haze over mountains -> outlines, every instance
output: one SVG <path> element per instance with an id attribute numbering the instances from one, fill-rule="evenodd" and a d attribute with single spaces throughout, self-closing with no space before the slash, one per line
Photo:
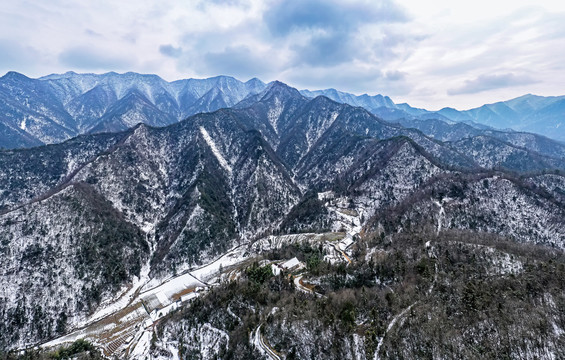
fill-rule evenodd
<path id="1" fill-rule="evenodd" d="M 48 348 L 85 338 L 106 356 L 171 359 L 182 358 L 362 358 L 473 357 L 478 350 L 486 357 L 563 357 L 565 262 L 565 145 L 537 134 L 494 130 L 468 122 L 455 122 L 396 103 L 383 96 L 357 97 L 335 91 L 301 92 L 278 81 L 266 84 L 254 79 L 244 83 L 225 77 L 168 83 L 155 76 L 134 74 L 52 75 L 37 81 L 12 72 L 2 78 L 2 95 L 9 115 L 5 127 L 16 148 L 51 141 L 49 146 L 0 151 L 0 297 L 0 352 L 42 345 Z M 392 123 L 374 113 L 408 113 Z M 283 268 L 288 260 L 303 267 Z M 283 267 L 280 277 L 272 271 Z"/>
<path id="2" fill-rule="evenodd" d="M 264 89 L 267 85 L 256 78 L 244 83 L 230 77 L 222 76 L 206 79 L 192 79 L 167 82 L 155 75 L 106 73 L 101 75 L 68 73 L 59 75 L 55 74 L 32 80 L 21 74 L 11 72 L 0 78 L 0 147 L 11 149 L 60 142 L 80 134 L 124 130 L 141 122 L 153 126 L 165 126 L 179 121 L 191 115 L 233 106 L 243 99 Z M 565 130 L 560 126 L 565 116 L 565 97 L 545 97 L 527 95 L 511 100 L 487 105 L 474 109 L 463 111 L 447 108 L 435 112 L 414 108 L 406 104 L 395 104 L 389 97 L 380 95 L 371 96 L 365 95 L 357 96 L 332 89 L 314 91 L 302 90 L 302 94 L 311 98 L 322 95 L 338 102 L 363 107 L 383 119 L 416 128 L 428 126 L 432 121 L 438 127 L 452 126 L 461 130 L 460 123 L 476 128 L 512 129 L 516 131 L 541 134 L 557 140 L 565 141 Z M 440 135 L 439 139 L 446 139 Z"/>

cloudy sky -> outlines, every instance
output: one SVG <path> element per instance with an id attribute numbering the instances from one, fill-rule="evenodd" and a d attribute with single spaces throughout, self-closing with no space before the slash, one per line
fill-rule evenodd
<path id="1" fill-rule="evenodd" d="M 107 0 L 85 1 L 61 0 L 4 0 L 0 9 L 0 73 L 14 70 L 33 77 L 72 70 L 78 72 L 132 71 L 157 74 L 168 80 L 193 77 L 201 78 L 223 74 L 245 80 L 254 77 L 267 81 L 278 79 L 298 88 L 318 89 L 332 87 L 348 92 L 389 95 L 395 101 L 433 110 L 448 106 L 465 109 L 530 93 L 542 95 L 565 95 L 565 1 L 523 0 L 424 1 L 420 0 L 215 0 L 199 1 Z"/>

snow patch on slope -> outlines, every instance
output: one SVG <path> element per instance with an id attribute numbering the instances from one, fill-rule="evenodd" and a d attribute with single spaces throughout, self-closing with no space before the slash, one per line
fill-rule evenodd
<path id="1" fill-rule="evenodd" d="M 26 131 L 27 129 L 27 117 L 24 116 L 24 117 L 21 122 L 20 127 L 22 130 Z"/>
<path id="2" fill-rule="evenodd" d="M 220 164 L 224 169 L 230 173 L 232 172 L 232 168 L 231 167 L 219 150 L 216 145 L 207 131 L 204 127 L 200 126 L 199 128 L 202 135 L 204 139 L 218 160 Z"/>
<path id="3" fill-rule="evenodd" d="M 267 114 L 269 122 L 277 134 L 278 134 L 278 129 L 277 124 L 280 117 L 283 111 L 282 103 L 279 98 L 275 98 L 275 104 L 274 108 L 270 109 Z"/>

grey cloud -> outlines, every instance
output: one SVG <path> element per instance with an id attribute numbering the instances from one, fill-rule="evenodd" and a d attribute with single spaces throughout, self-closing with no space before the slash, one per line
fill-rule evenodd
<path id="1" fill-rule="evenodd" d="M 386 74 L 377 68 L 359 68 L 347 66 L 347 63 L 336 67 L 326 68 L 303 67 L 294 69 L 282 80 L 290 82 L 294 86 L 301 88 L 317 89 L 322 88 L 335 88 L 341 90 L 359 94 L 368 92 L 372 94 L 379 93 L 393 96 L 400 94 L 404 94 L 410 91 L 408 84 L 404 79 L 392 80 L 388 79 Z"/>
<path id="2" fill-rule="evenodd" d="M 291 46 L 290 49 L 293 52 L 294 58 L 292 65 L 324 66 L 325 67 L 337 65 L 344 63 L 351 63 L 354 59 L 364 63 L 377 64 L 385 64 L 388 60 L 395 59 L 402 55 L 406 48 L 420 40 L 417 37 L 405 35 L 400 36 L 391 32 L 389 29 L 381 28 L 381 37 L 377 37 L 369 42 L 361 40 L 356 32 L 345 32 L 333 31 L 312 35 L 310 39 L 303 45 Z"/>
<path id="3" fill-rule="evenodd" d="M 228 47 L 222 51 L 218 52 L 212 52 L 206 53 L 198 66 L 202 72 L 209 74 L 216 74 L 229 75 L 241 78 L 245 78 L 259 76 L 263 76 L 271 71 L 270 66 L 267 59 L 252 51 L 246 46 L 237 46 L 233 47 Z"/>
<path id="4" fill-rule="evenodd" d="M 504 88 L 516 86 L 532 84 L 537 82 L 536 80 L 527 75 L 517 75 L 513 73 L 508 73 L 504 74 L 482 75 L 474 79 L 465 81 L 465 84 L 457 88 L 447 90 L 448 95 L 472 94 L 494 89 Z"/>
<path id="5" fill-rule="evenodd" d="M 314 35 L 306 45 L 296 46 L 291 47 L 295 55 L 295 63 L 312 65 L 317 66 L 330 66 L 349 61 L 354 58 L 356 52 L 353 44 L 354 40 L 348 34 L 337 32 L 332 34 Z"/>
<path id="6" fill-rule="evenodd" d="M 337 30 L 344 31 L 357 28 L 360 24 L 371 23 L 406 22 L 408 18 L 403 9 L 390 0 L 383 0 L 368 2 L 357 1 L 348 3 L 332 0 L 278 0 L 264 15 L 264 19 L 271 33 L 276 36 L 285 36 L 294 31 L 299 30 L 316 29 Z"/>
<path id="7" fill-rule="evenodd" d="M 182 48 L 178 47 L 175 47 L 169 44 L 165 45 L 161 45 L 159 48 L 159 52 L 164 55 L 170 57 L 177 58 L 181 56 L 182 54 Z"/>
<path id="8" fill-rule="evenodd" d="M 124 58 L 110 55 L 103 53 L 102 51 L 98 52 L 91 48 L 79 47 L 75 47 L 64 50 L 59 56 L 59 60 L 63 65 L 78 69 L 89 70 L 105 70 L 112 69 L 116 70 L 123 69 L 128 69 L 133 65 L 132 62 Z"/>
<path id="9" fill-rule="evenodd" d="M 388 71 L 385 73 L 385 77 L 387 80 L 394 81 L 404 80 L 406 76 L 406 73 L 396 70 L 392 71 Z"/>
<path id="10" fill-rule="evenodd" d="M 103 35 L 91 29 L 86 28 L 84 31 L 85 34 L 90 36 L 92 37 L 96 37 L 100 38 L 104 36 Z"/>
<path id="11" fill-rule="evenodd" d="M 390 0 L 344 2 L 333 0 L 291 0 L 276 2 L 264 15 L 263 19 L 275 42 L 290 37 L 296 32 L 304 32 L 303 42 L 299 45 L 289 46 L 294 56 L 290 66 L 297 66 L 301 65 L 330 67 L 355 60 L 367 61 L 394 56 L 393 49 L 396 45 L 407 41 L 406 37 L 396 35 L 384 28 L 380 29 L 383 33 L 376 44 L 364 44 L 360 33 L 365 25 L 374 24 L 385 26 L 389 23 L 404 22 L 409 20 L 403 9 L 394 2 Z"/>
<path id="12" fill-rule="evenodd" d="M 38 51 L 33 48 L 10 40 L 0 39 L 0 60 L 0 68 L 4 68 L 10 70 L 20 69 L 21 66 L 26 66 L 33 65 L 38 62 L 39 55 Z"/>

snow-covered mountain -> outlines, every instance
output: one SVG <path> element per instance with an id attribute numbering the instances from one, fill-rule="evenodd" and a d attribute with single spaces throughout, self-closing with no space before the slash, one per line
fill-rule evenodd
<path id="1" fill-rule="evenodd" d="M 560 141 L 565 141 L 565 133 L 562 126 L 565 120 L 565 96 L 544 97 L 528 94 L 511 100 L 484 105 L 480 107 L 462 111 L 447 107 L 436 112 L 412 107 L 407 104 L 395 104 L 389 97 L 381 95 L 370 96 L 366 94 L 358 96 L 338 91 L 334 89 L 312 91 L 306 90 L 301 91 L 305 96 L 312 97 L 323 95 L 335 101 L 363 107 L 385 120 L 406 122 L 410 121 L 416 123 L 421 120 L 436 120 L 451 123 L 455 122 L 466 124 L 479 129 L 495 128 L 499 130 L 511 129 L 521 132 L 536 133 Z"/>
<path id="2" fill-rule="evenodd" d="M 121 131 L 140 123 L 155 126 L 170 125 L 198 112 L 208 112 L 235 105 L 247 97 L 262 91 L 267 85 L 255 78 L 244 83 L 233 78 L 222 76 L 206 79 L 190 79 L 168 82 L 155 75 L 146 75 L 134 73 L 78 74 L 72 72 L 50 75 L 37 79 L 31 79 L 21 74 L 11 72 L 0 78 L 0 148 L 20 148 L 60 142 L 80 134 L 96 132 Z M 301 94 L 311 99 L 322 95 L 337 102 L 365 108 L 386 121 L 397 122 L 423 130 L 432 121 L 445 123 L 429 134 L 438 139 L 447 139 L 453 136 L 437 132 L 446 125 L 464 124 L 471 126 L 465 134 L 460 132 L 460 138 L 476 135 L 474 128 L 479 130 L 512 129 L 516 131 L 540 134 L 553 139 L 564 140 L 560 125 L 564 117 L 563 97 L 546 97 L 527 95 L 508 101 L 485 105 L 479 108 L 464 111 L 448 108 L 433 112 L 412 107 L 407 104 L 395 104 L 388 96 L 378 95 L 370 96 L 365 94 L 358 96 L 333 89 L 320 90 L 302 90 Z"/>
<path id="3" fill-rule="evenodd" d="M 0 78 L 0 114 L 0 147 L 7 148 L 27 147 L 60 142 L 80 134 L 96 132 L 119 131 L 127 129 L 139 123 L 155 126 L 165 126 L 179 121 L 196 113 L 213 111 L 220 108 L 232 106 L 249 95 L 260 91 L 266 86 L 259 79 L 252 79 L 245 83 L 230 77 L 222 76 L 206 79 L 191 79 L 168 82 L 155 75 L 144 75 L 135 73 L 80 74 L 70 72 L 60 75 L 51 75 L 36 79 L 31 79 L 21 74 L 11 72 Z"/>
<path id="4" fill-rule="evenodd" d="M 132 79 L 128 86 L 108 85 L 116 75 L 108 74 L 108 82 L 91 82 L 99 78 L 69 74 L 30 81 L 37 86 L 49 86 L 61 106 L 48 108 L 51 114 L 64 114 L 68 103 L 87 125 L 89 116 L 101 115 L 103 129 L 116 131 L 78 136 L 58 144 L 0 152 L 0 350 L 21 349 L 36 345 L 59 346 L 85 337 L 107 356 L 143 358 L 227 358 L 288 357 L 362 358 L 435 356 L 448 358 L 473 353 L 477 341 L 491 357 L 503 342 L 505 354 L 513 358 L 523 353 L 562 355 L 563 313 L 559 311 L 562 303 L 565 241 L 564 152 L 561 144 L 541 137 L 465 127 L 453 130 L 444 122 L 441 136 L 433 123 L 424 131 L 383 120 L 369 111 L 320 96 L 311 99 L 283 83 L 233 82 L 228 78 L 215 78 L 214 86 L 199 82 L 167 83 L 150 76 L 157 85 L 145 88 Z M 243 97 L 235 106 L 193 115 L 180 122 L 164 116 L 167 101 L 153 102 L 158 96 L 174 101 L 189 96 L 211 99 L 203 104 L 227 104 Z M 164 123 L 132 125 L 130 111 Z M 58 126 L 71 126 L 75 118 L 61 115 Z M 80 108 L 77 96 L 90 100 L 91 108 Z M 518 309 L 537 309 L 528 319 Z M 405 323 L 415 328 L 406 336 Z"/>
<path id="5" fill-rule="evenodd" d="M 396 106 L 392 100 L 387 96 L 380 95 L 370 96 L 366 94 L 358 96 L 333 89 L 328 89 L 324 90 L 317 90 L 313 91 L 303 90 L 300 92 L 305 96 L 313 98 L 322 95 L 327 97 L 337 102 L 351 104 L 349 105 L 362 107 L 374 113 L 378 109 L 382 107 L 391 108 L 396 108 Z"/>
<path id="6" fill-rule="evenodd" d="M 517 131 L 530 132 L 539 134 L 562 141 L 565 141 L 565 134 L 561 128 L 565 119 L 565 96 L 544 97 L 529 94 L 511 100 L 484 105 L 478 108 L 462 111 L 461 114 L 468 117 L 468 119 L 476 122 L 500 129 L 510 128 Z"/>

